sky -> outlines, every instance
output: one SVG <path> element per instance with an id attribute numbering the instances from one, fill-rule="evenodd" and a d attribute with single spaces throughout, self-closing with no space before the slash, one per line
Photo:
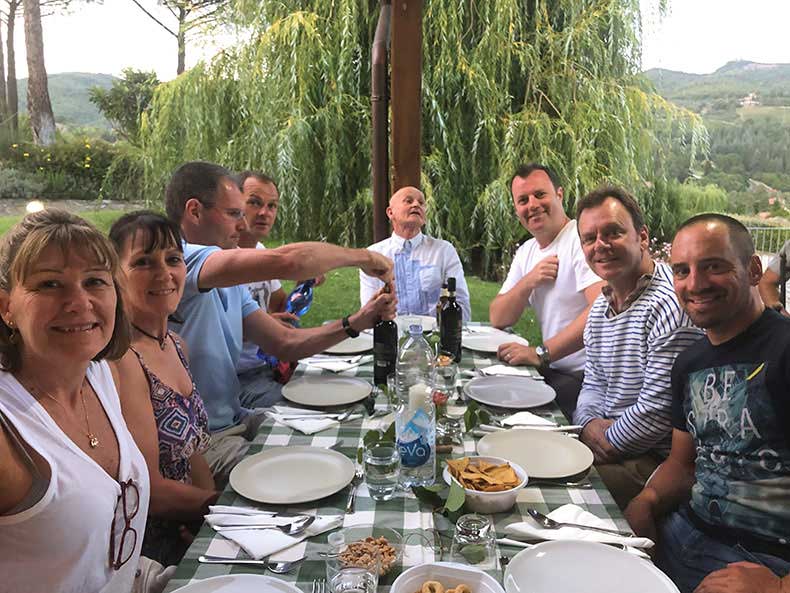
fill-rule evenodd
<path id="1" fill-rule="evenodd" d="M 742 59 L 760 62 L 790 62 L 790 44 L 787 37 L 787 27 L 790 22 L 790 0 L 670 0 L 670 13 L 660 20 L 655 9 L 658 0 L 642 0 L 644 19 L 643 69 L 658 67 L 696 73 L 710 73 L 731 60 Z M 119 75 L 124 67 L 155 70 L 162 81 L 176 77 L 176 40 L 139 10 L 131 0 L 105 0 L 101 5 L 77 5 L 70 14 L 48 16 L 43 22 L 46 66 L 49 73 L 72 72 L 89 72 Z M 228 43 L 227 38 L 215 43 L 204 41 L 199 48 L 193 44 L 187 48 L 187 67 L 194 65 L 199 59 L 210 57 L 218 47 Z M 27 76 L 24 48 L 23 26 L 20 20 L 17 30 L 17 72 L 19 79 Z M 152 0 L 139 0 L 171 27 L 175 19 Z"/>

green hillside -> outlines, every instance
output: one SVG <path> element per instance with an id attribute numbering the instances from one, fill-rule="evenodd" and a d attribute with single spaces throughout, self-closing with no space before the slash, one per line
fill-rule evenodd
<path id="1" fill-rule="evenodd" d="M 702 115 L 710 136 L 710 159 L 700 165 L 699 171 L 677 170 L 671 173 L 681 181 L 693 175 L 699 184 L 716 184 L 727 192 L 730 211 L 744 214 L 768 211 L 784 216 L 790 203 L 790 83 L 790 64 L 765 64 L 743 61 L 732 61 L 710 74 L 699 75 L 662 69 L 651 69 L 644 73 L 659 93 L 667 99 Z"/>
<path id="2" fill-rule="evenodd" d="M 763 64 L 745 61 L 734 61 L 726 64 L 713 73 L 700 75 L 661 69 L 651 69 L 644 73 L 654 85 L 658 93 L 675 103 L 701 113 L 712 111 L 721 111 L 734 112 L 739 105 L 739 100 L 752 93 L 756 93 L 762 106 L 790 105 L 790 64 Z"/>
<path id="3" fill-rule="evenodd" d="M 49 74 L 49 91 L 56 122 L 61 124 L 73 126 L 85 126 L 109 129 L 109 124 L 94 104 L 89 101 L 89 89 L 94 86 L 109 88 L 116 77 L 106 74 L 80 73 Z M 19 79 L 18 84 L 20 113 L 26 113 L 27 107 L 27 79 Z"/>

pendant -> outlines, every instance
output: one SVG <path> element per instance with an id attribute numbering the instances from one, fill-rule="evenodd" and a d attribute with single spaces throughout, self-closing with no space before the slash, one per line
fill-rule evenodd
<path id="1" fill-rule="evenodd" d="M 92 434 L 88 434 L 89 442 L 89 444 L 91 448 L 95 448 L 99 445 L 99 441 L 97 437 Z"/>

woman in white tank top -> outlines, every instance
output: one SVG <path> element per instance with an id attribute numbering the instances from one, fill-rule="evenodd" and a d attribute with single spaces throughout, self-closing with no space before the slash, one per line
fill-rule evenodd
<path id="1" fill-rule="evenodd" d="M 0 593 L 51 592 L 87 593 L 98 592 L 127 593 L 132 589 L 148 509 L 149 487 L 147 467 L 123 420 L 114 379 L 105 360 L 121 357 L 128 345 L 128 330 L 115 280 L 118 262 L 113 247 L 94 227 L 77 217 L 55 209 L 28 215 L 4 237 L 0 251 L 0 448 Z"/>

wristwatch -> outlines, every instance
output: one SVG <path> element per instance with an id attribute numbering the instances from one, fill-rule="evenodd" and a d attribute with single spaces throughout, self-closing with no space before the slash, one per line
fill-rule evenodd
<path id="1" fill-rule="evenodd" d="M 348 336 L 352 338 L 355 338 L 359 336 L 359 332 L 353 329 L 350 325 L 349 316 L 345 316 L 342 320 L 342 326 Z"/>
<path id="2" fill-rule="evenodd" d="M 549 350 L 542 344 L 535 347 L 535 351 L 541 362 L 541 367 L 547 367 L 550 365 L 551 361 Z"/>

